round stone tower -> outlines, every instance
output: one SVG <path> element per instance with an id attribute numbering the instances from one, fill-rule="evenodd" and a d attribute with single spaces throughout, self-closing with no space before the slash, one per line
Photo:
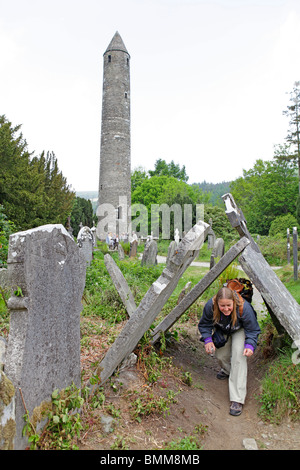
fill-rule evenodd
<path id="1" fill-rule="evenodd" d="M 130 56 L 119 33 L 116 32 L 103 56 L 103 85 L 102 108 L 101 143 L 100 153 L 99 204 L 97 212 L 99 222 L 106 220 L 106 224 L 103 223 L 99 230 L 99 223 L 97 229 L 98 238 L 104 239 L 103 228 L 105 232 L 114 231 L 120 236 L 124 231 L 128 232 L 128 212 L 131 202 L 131 166 L 130 143 Z"/>

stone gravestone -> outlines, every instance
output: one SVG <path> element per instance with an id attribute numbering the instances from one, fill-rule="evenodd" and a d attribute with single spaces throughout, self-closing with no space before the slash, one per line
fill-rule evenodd
<path id="1" fill-rule="evenodd" d="M 215 264 L 215 259 L 218 258 L 220 259 L 223 255 L 224 256 L 225 251 L 225 247 L 224 240 L 221 238 L 217 238 L 211 254 L 210 263 L 210 268 L 212 268 Z"/>
<path id="2" fill-rule="evenodd" d="M 85 226 L 80 229 L 80 230 L 77 237 L 77 242 L 79 247 L 82 252 L 83 255 L 86 260 L 87 265 L 89 266 L 93 258 L 94 238 L 93 232 L 92 231 L 89 227 Z"/>
<path id="3" fill-rule="evenodd" d="M 130 244 L 130 258 L 134 258 L 137 254 L 137 248 L 138 244 L 137 240 L 133 240 Z"/>
<path id="4" fill-rule="evenodd" d="M 166 263 L 168 265 L 170 260 L 174 254 L 177 246 L 177 244 L 173 239 L 170 244 L 168 248 L 168 251 Z"/>
<path id="5" fill-rule="evenodd" d="M 191 263 L 198 256 L 199 251 L 205 240 L 209 226 L 200 220 L 187 234 L 178 246 L 175 254 L 170 261 L 169 265 L 164 269 L 162 273 L 149 289 L 134 313 L 129 319 L 121 332 L 97 368 L 96 375 L 100 376 L 100 384 L 103 384 L 112 374 L 118 366 L 134 349 L 144 334 L 148 330 L 170 296 L 176 287 L 180 278 Z M 90 393 L 94 392 L 96 386 L 90 385 Z"/>
<path id="6" fill-rule="evenodd" d="M 156 265 L 157 263 L 157 257 L 158 249 L 157 244 L 155 240 L 151 240 L 150 242 L 146 244 L 143 255 L 141 263 L 142 267 L 144 265 Z"/>
<path id="7" fill-rule="evenodd" d="M 12 294 L 8 301 L 10 312 L 10 326 L 5 363 L 5 373 L 12 383 L 16 391 L 16 436 L 13 449 L 20 450 L 27 446 L 27 437 L 21 435 L 25 423 L 23 417 L 25 413 L 24 402 L 30 416 L 46 403 L 51 401 L 51 394 L 56 389 L 62 390 L 73 383 L 79 388 L 81 384 L 80 353 L 80 313 L 82 309 L 81 300 L 85 283 L 86 262 L 74 240 L 62 225 L 46 225 L 31 230 L 15 233 L 9 237 L 8 268 Z"/>
<path id="8" fill-rule="evenodd" d="M 213 249 L 215 243 L 216 237 L 214 232 L 212 228 L 212 219 L 209 219 L 209 224 L 210 226 L 207 238 L 208 239 L 207 246 L 208 244 L 208 249 Z"/>
<path id="9" fill-rule="evenodd" d="M 123 260 L 125 259 L 125 255 L 124 250 L 120 242 L 118 245 L 118 254 L 119 260 Z"/>
<path id="10" fill-rule="evenodd" d="M 121 271 L 113 259 L 109 254 L 105 254 L 104 259 L 105 265 L 116 288 L 125 306 L 129 316 L 131 316 L 135 312 L 136 308 L 135 300 Z"/>

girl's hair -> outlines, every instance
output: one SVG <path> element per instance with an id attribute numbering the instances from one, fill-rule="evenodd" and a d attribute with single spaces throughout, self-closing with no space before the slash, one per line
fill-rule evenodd
<path id="1" fill-rule="evenodd" d="M 213 298 L 213 321 L 215 322 L 219 322 L 221 313 L 219 309 L 218 302 L 219 300 L 224 299 L 232 300 L 233 302 L 233 310 L 231 314 L 232 321 L 232 325 L 234 326 L 237 320 L 237 314 L 236 307 L 240 305 L 240 303 L 237 295 L 235 295 L 235 292 L 230 289 L 226 287 L 222 287 Z"/>

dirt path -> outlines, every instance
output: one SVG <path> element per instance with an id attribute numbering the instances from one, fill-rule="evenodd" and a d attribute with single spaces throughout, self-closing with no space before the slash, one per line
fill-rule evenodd
<path id="1" fill-rule="evenodd" d="M 256 398 L 260 389 L 260 380 L 264 373 L 264 368 L 258 354 L 249 359 L 248 376 L 248 393 L 242 414 L 238 417 L 233 417 L 229 413 L 228 380 L 217 380 L 216 375 L 219 368 L 216 358 L 206 355 L 195 326 L 187 327 L 185 323 L 178 343 L 173 340 L 167 351 L 177 372 L 167 369 L 157 384 L 149 388 L 146 384 L 143 375 L 136 366 L 122 372 L 114 380 L 116 386 L 120 385 L 120 389 L 117 393 L 111 391 L 111 385 L 106 384 L 106 397 L 120 413 L 108 432 L 104 433 L 100 423 L 103 416 L 101 410 L 95 412 L 90 429 L 81 444 L 81 449 L 108 450 L 115 442 L 115 448 L 135 450 L 141 449 L 145 450 L 164 449 L 166 444 L 195 434 L 195 430 L 201 428 L 206 430 L 201 438 L 202 450 L 244 450 L 243 439 L 255 439 L 259 450 L 300 450 L 300 423 L 287 422 L 279 426 L 264 423 L 258 416 L 259 403 Z M 180 391 L 176 396 L 176 403 L 170 405 L 169 414 L 155 414 L 144 416 L 139 423 L 130 416 L 130 402 L 143 395 L 147 389 L 158 396 L 165 395 L 169 390 Z M 190 374 L 191 385 L 186 385 L 182 380 L 183 374 Z"/>

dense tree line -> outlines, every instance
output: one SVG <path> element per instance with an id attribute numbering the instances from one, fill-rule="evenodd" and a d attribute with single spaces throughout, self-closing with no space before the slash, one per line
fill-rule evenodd
<path id="1" fill-rule="evenodd" d="M 296 205 L 298 193 L 298 177 L 295 162 L 280 157 L 288 152 L 288 147 L 279 146 L 272 161 L 257 160 L 253 168 L 243 172 L 243 176 L 231 183 L 231 191 L 238 206 L 242 209 L 247 221 L 248 227 L 251 232 L 263 235 L 268 235 L 272 223 L 277 217 L 288 214 L 296 215 Z"/>
<path id="2" fill-rule="evenodd" d="M 75 194 L 70 189 L 65 178 L 59 170 L 57 159 L 53 152 L 44 152 L 39 156 L 33 156 L 28 150 L 27 143 L 20 131 L 21 126 L 13 126 L 4 116 L 0 116 L 0 202 L 8 219 L 12 222 L 17 230 L 24 230 L 48 223 L 64 223 L 71 211 Z"/>
<path id="3" fill-rule="evenodd" d="M 49 223 L 60 223 L 64 225 L 72 210 L 75 194 L 69 187 L 65 178 L 59 169 L 57 159 L 53 152 L 49 152 L 36 156 L 29 152 L 27 143 L 23 136 L 20 125 L 14 126 L 3 114 L 0 119 L 0 236 L 2 240 L 0 248 L 2 252 L 0 262 L 4 260 L 7 249 L 7 241 L 9 233 L 13 231 L 25 230 Z"/>

